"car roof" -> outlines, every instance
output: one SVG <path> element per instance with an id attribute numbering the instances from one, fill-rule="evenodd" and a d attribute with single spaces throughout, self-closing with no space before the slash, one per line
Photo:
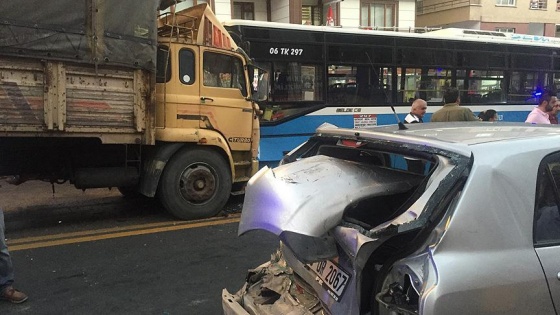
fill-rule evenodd
<path id="1" fill-rule="evenodd" d="M 358 129 L 343 129 L 326 123 L 317 129 L 317 133 L 350 136 L 366 139 L 376 139 L 437 147 L 469 155 L 474 146 L 485 144 L 492 142 L 509 143 L 530 139 L 535 144 L 540 143 L 550 145 L 553 137 L 560 141 L 560 125 L 538 125 L 523 123 L 510 123 L 478 122 L 419 123 L 406 125 L 407 129 L 400 131 L 398 125 L 390 125 Z"/>

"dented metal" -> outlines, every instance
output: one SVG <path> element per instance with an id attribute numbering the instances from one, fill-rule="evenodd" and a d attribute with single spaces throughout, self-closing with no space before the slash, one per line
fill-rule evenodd
<path id="1" fill-rule="evenodd" d="M 225 291 L 222 300 L 225 314 L 412 314 L 556 314 L 555 303 L 558 283 L 551 281 L 557 274 L 552 257 L 558 254 L 557 243 L 545 247 L 533 245 L 533 226 L 538 164 L 552 153 L 558 156 L 560 148 L 550 144 L 560 140 L 559 128 L 506 124 L 502 125 L 458 124 L 419 124 L 403 131 L 388 127 L 354 130 L 323 126 L 308 143 L 293 150 L 280 167 L 262 170 L 250 181 L 239 230 L 240 235 L 255 229 L 267 230 L 277 235 L 281 241 L 279 250 L 270 262 L 250 272 L 246 285 L 233 295 Z M 415 160 L 427 163 L 423 174 L 412 174 L 403 162 Z M 379 152 L 389 155 L 390 163 L 372 159 Z M 293 287 L 304 289 L 294 293 Z M 325 277 L 324 268 L 331 268 Z"/>

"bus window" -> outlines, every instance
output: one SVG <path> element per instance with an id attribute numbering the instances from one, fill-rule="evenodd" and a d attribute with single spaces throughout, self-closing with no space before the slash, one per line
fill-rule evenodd
<path id="1" fill-rule="evenodd" d="M 303 64 L 295 62 L 274 62 L 272 70 L 274 74 L 271 93 L 270 97 L 272 102 L 301 101 L 318 101 L 322 100 L 322 80 L 323 76 L 321 67 L 315 65 Z"/>
<path id="2" fill-rule="evenodd" d="M 390 102 L 391 69 L 382 67 L 373 67 L 369 65 L 350 66 L 348 65 L 330 65 L 328 68 L 328 77 L 327 104 L 356 105 L 384 105 Z"/>
<path id="3" fill-rule="evenodd" d="M 560 91 L 560 74 L 558 73 L 554 73 L 553 76 L 553 90 L 558 91 Z"/>
<path id="4" fill-rule="evenodd" d="M 303 112 L 309 110 L 310 107 L 317 106 L 317 102 L 323 101 L 323 80 L 324 74 L 323 67 L 313 64 L 294 62 L 283 62 L 277 61 L 270 63 L 260 63 L 259 65 L 268 71 L 271 75 L 271 82 L 269 100 L 264 109 L 264 113 L 260 120 L 267 121 L 274 121 L 287 118 L 294 115 L 298 115 Z"/>
<path id="5" fill-rule="evenodd" d="M 457 73 L 457 86 L 461 92 L 461 103 L 466 104 L 480 104 L 502 102 L 506 101 L 504 89 L 504 71 L 472 70 L 459 70 Z"/>
<path id="6" fill-rule="evenodd" d="M 403 101 L 419 98 L 426 100 L 427 102 L 438 103 L 443 101 L 442 97 L 444 89 L 451 86 L 452 76 L 452 71 L 450 70 L 439 68 L 401 68 L 397 75 L 399 76 L 397 81 L 401 84 L 400 89 L 401 95 L 399 98 L 403 97 Z"/>
<path id="7" fill-rule="evenodd" d="M 535 94 L 536 92 L 544 90 L 549 85 L 548 79 L 549 75 L 541 72 L 520 72 L 514 71 L 511 76 L 508 98 L 509 101 L 513 101 L 530 104 L 538 104 L 538 98 Z"/>

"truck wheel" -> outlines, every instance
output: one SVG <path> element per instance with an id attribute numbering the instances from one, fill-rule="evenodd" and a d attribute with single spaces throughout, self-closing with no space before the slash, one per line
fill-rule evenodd
<path id="1" fill-rule="evenodd" d="M 226 203 L 231 193 L 231 171 L 226 162 L 219 154 L 212 150 L 202 149 L 183 148 L 173 156 L 164 169 L 158 189 L 158 196 L 165 209 L 176 217 L 187 220 L 211 217 L 219 213 Z"/>

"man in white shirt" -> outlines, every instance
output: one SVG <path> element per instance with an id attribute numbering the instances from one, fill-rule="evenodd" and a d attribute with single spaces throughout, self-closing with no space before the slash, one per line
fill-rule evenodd
<path id="1" fill-rule="evenodd" d="M 405 117 L 405 123 L 422 123 L 423 121 L 422 119 L 426 112 L 427 108 L 427 102 L 422 99 L 418 99 L 414 100 L 411 106 L 411 110 L 409 114 Z"/>
<path id="2" fill-rule="evenodd" d="M 549 112 L 551 112 L 558 101 L 556 96 L 555 96 L 550 92 L 543 92 L 543 93 L 539 101 L 539 105 L 532 110 L 529 114 L 525 122 L 533 124 L 551 124 L 549 117 Z"/>

